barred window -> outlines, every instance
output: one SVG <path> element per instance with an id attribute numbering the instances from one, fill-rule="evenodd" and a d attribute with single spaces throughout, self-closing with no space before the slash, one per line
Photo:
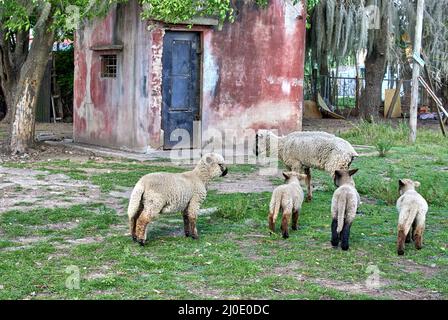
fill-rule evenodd
<path id="1" fill-rule="evenodd" d="M 106 78 L 116 78 L 117 76 L 117 67 L 118 69 L 117 62 L 117 55 L 102 55 L 101 58 L 101 77 Z"/>

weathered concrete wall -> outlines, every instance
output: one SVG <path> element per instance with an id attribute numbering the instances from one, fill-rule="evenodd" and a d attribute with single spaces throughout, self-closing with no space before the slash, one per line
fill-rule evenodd
<path id="1" fill-rule="evenodd" d="M 74 136 L 75 141 L 99 145 L 144 152 L 151 143 L 151 133 L 155 128 L 151 120 L 157 117 L 150 105 L 153 101 L 152 68 L 153 54 L 152 45 L 153 39 L 152 35 L 147 29 L 147 22 L 140 21 L 138 5 L 132 1 L 127 6 L 116 6 L 103 21 L 95 21 L 76 33 L 75 65 Z M 107 54 L 117 54 L 119 71 L 117 78 L 101 78 L 101 63 L 100 56 Z M 123 44 L 123 51 L 93 51 L 92 47 L 112 44 Z M 153 134 L 154 139 L 158 138 Z"/>
<path id="2" fill-rule="evenodd" d="M 302 3 L 294 7 L 286 0 L 272 0 L 268 9 L 260 9 L 255 6 L 240 6 L 237 20 L 232 24 L 226 24 L 222 31 L 204 33 L 204 49 L 203 128 L 228 129 L 279 129 L 280 133 L 286 133 L 296 130 L 301 130 L 303 91 L 305 34 L 305 10 Z M 299 19 L 300 14 L 303 18 Z"/>
<path id="3" fill-rule="evenodd" d="M 241 5 L 246 1 L 239 1 L 239 13 L 234 24 L 225 24 L 221 31 L 210 27 L 200 26 L 189 29 L 183 26 L 165 26 L 157 23 L 149 24 L 140 20 L 138 6 L 134 0 L 125 6 L 119 6 L 111 12 L 105 20 L 92 23 L 77 34 L 76 48 L 74 137 L 76 141 L 143 152 L 149 147 L 159 148 L 161 139 L 162 73 L 163 36 L 166 28 L 197 31 L 202 32 L 203 52 L 201 87 L 201 112 L 203 133 L 209 129 L 224 130 L 234 130 L 239 137 L 244 129 L 276 128 L 282 133 L 301 129 L 303 90 L 303 75 L 305 40 L 305 9 L 301 3 L 294 7 L 286 0 L 271 0 L 269 9 L 261 9 L 254 5 Z M 123 51 L 118 53 L 120 70 L 117 79 L 100 78 L 100 55 L 107 53 L 90 50 L 92 46 L 112 44 L 123 44 Z"/>

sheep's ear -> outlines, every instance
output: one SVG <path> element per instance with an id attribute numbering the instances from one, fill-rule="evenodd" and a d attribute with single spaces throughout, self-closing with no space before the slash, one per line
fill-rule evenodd
<path id="1" fill-rule="evenodd" d="M 290 177 L 290 172 L 283 172 L 283 175 L 285 179 L 289 179 Z"/>
<path id="2" fill-rule="evenodd" d="M 357 168 L 355 169 L 353 169 L 349 170 L 349 175 L 351 176 L 355 174 L 355 172 L 356 174 L 359 169 Z"/>
<path id="3" fill-rule="evenodd" d="M 415 188 L 421 187 L 419 186 L 421 185 L 419 181 L 414 181 L 414 184 Z"/>
<path id="4" fill-rule="evenodd" d="M 306 174 L 300 174 L 299 177 L 300 180 L 306 180 L 307 176 Z"/>
<path id="5" fill-rule="evenodd" d="M 401 187 L 405 185 L 404 181 L 401 179 L 399 179 L 399 186 Z"/>
<path id="6" fill-rule="evenodd" d="M 342 175 L 342 172 L 339 170 L 335 170 L 333 178 L 333 181 L 336 187 L 339 187 L 339 183 L 338 183 Z"/>

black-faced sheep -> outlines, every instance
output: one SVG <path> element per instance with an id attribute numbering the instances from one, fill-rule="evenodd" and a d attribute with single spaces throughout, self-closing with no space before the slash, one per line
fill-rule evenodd
<path id="1" fill-rule="evenodd" d="M 279 137 L 267 130 L 260 130 L 257 135 L 257 146 L 259 154 L 266 152 L 273 146 L 278 146 L 278 158 L 284 163 L 288 170 L 304 173 L 307 175 L 306 183 L 307 185 L 307 200 L 312 201 L 311 168 L 324 170 L 333 176 L 336 170 L 348 170 L 354 158 L 359 156 L 350 143 L 343 139 L 329 133 L 313 131 L 295 132 L 289 134 L 283 137 Z"/>
<path id="2" fill-rule="evenodd" d="M 407 243 L 411 242 L 411 236 L 415 243 L 416 249 L 422 249 L 423 235 L 425 227 L 426 214 L 428 210 L 428 205 L 426 201 L 415 189 L 420 186 L 420 182 L 407 179 L 401 179 L 399 182 L 399 190 L 400 196 L 397 201 L 396 206 L 399 213 L 397 245 L 397 252 L 399 256 L 404 254 L 405 241 Z"/>
<path id="3" fill-rule="evenodd" d="M 196 223 L 198 212 L 202 203 L 205 199 L 207 194 L 207 185 L 213 178 L 226 175 L 227 171 L 223 157 L 215 153 L 210 153 L 203 156 L 197 165 L 194 170 L 182 173 L 154 173 L 143 176 L 137 183 L 134 188 L 131 195 L 128 209 L 129 225 L 132 238 L 143 246 L 146 240 L 147 228 L 149 223 L 161 213 L 169 213 L 182 212 L 183 214 L 185 235 L 194 239 L 198 238 Z"/>
<path id="4" fill-rule="evenodd" d="M 351 170 L 336 170 L 334 176 L 334 184 L 338 187 L 334 192 L 331 205 L 332 223 L 331 227 L 332 231 L 332 235 L 331 242 L 334 247 L 338 247 L 340 240 L 342 250 L 349 250 L 349 242 L 350 230 L 352 223 L 356 216 L 357 209 L 360 203 L 360 197 L 355 187 L 355 184 L 352 177 L 359 169 L 353 169 Z"/>

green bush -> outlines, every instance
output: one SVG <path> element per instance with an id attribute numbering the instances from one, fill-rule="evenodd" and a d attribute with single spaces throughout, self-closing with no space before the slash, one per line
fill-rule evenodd
<path id="1" fill-rule="evenodd" d="M 217 210 L 215 214 L 217 217 L 233 221 L 240 221 L 244 219 L 258 219 L 261 215 L 267 217 L 270 198 L 270 193 L 243 193 L 221 194 L 212 191 L 208 193 L 207 198 L 203 206 L 204 208 L 211 207 L 217 207 Z"/>
<path id="2" fill-rule="evenodd" d="M 408 140 L 409 128 L 407 124 L 403 122 L 401 122 L 394 128 L 391 124 L 383 122 L 369 122 L 362 120 L 352 129 L 340 135 L 344 138 L 355 144 L 373 145 L 379 153 L 379 157 L 384 157 L 391 149 L 393 147 L 406 144 Z"/>
<path id="3" fill-rule="evenodd" d="M 380 158 L 381 157 L 385 157 L 388 152 L 389 152 L 393 145 L 391 141 L 384 139 L 378 139 L 375 144 L 376 149 L 379 153 Z"/>

